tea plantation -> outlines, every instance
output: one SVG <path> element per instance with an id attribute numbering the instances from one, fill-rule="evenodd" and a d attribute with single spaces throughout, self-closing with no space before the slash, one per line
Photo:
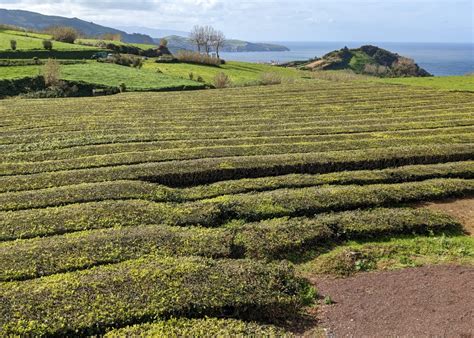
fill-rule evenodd
<path id="1" fill-rule="evenodd" d="M 112 96 L 59 99 L 5 99 L 0 104 L 0 335 L 49 335 L 166 336 L 233 335 L 274 336 L 291 335 L 292 325 L 316 299 L 316 292 L 300 272 L 306 256 L 323 248 L 346 247 L 355 240 L 388 240 L 410 235 L 414 237 L 460 234 L 460 224 L 449 216 L 416 206 L 419 202 L 474 195 L 474 94 L 467 92 L 456 92 L 365 81 L 341 82 L 310 79 L 282 85 L 164 93 L 128 93 Z M 456 249 L 468 254 L 473 241 L 456 241 Z M 403 242 L 398 249 L 408 250 L 412 244 Z M 327 259 L 334 261 L 338 255 L 326 254 Z"/>

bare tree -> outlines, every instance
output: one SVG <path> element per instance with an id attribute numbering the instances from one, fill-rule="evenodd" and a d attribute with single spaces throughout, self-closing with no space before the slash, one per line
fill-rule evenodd
<path id="1" fill-rule="evenodd" d="M 217 55 L 217 58 L 220 58 L 219 53 L 220 48 L 221 48 L 224 46 L 225 42 L 225 36 L 223 32 L 221 31 L 217 31 L 216 29 L 213 34 L 211 39 L 211 43 L 215 50 Z"/>
<path id="2" fill-rule="evenodd" d="M 205 38 L 204 27 L 195 25 L 197 26 L 194 26 L 192 31 L 191 32 L 189 38 L 190 36 L 191 41 L 197 46 L 198 52 L 201 52 L 201 48 L 203 45 L 205 41 Z"/>

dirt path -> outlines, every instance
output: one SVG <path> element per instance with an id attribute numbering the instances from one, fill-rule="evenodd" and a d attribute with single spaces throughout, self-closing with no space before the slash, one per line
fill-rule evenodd
<path id="1" fill-rule="evenodd" d="M 465 199 L 461 199 L 445 201 L 425 203 L 420 206 L 425 207 L 430 209 L 444 212 L 454 217 L 460 221 L 463 225 L 467 233 L 474 237 L 474 198 L 467 198 Z"/>
<path id="2" fill-rule="evenodd" d="M 355 337 L 367 337 L 398 336 L 421 337 L 431 336 L 444 337 L 474 337 L 474 268 L 470 267 L 442 265 L 383 272 L 360 273 L 353 277 L 343 279 L 323 278 L 316 278 L 312 280 L 322 297 L 329 295 L 335 304 L 330 305 L 322 305 L 317 312 L 318 326 L 326 329 L 327 336 L 334 337 L 350 336 Z"/>

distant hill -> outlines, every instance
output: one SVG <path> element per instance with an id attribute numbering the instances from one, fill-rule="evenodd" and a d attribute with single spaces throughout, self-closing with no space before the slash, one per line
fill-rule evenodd
<path id="1" fill-rule="evenodd" d="M 33 12 L 21 10 L 12 10 L 0 9 L 0 23 L 3 24 L 12 25 L 29 29 L 42 30 L 51 26 L 68 26 L 72 27 L 89 37 L 97 37 L 107 33 L 120 34 L 123 42 L 132 43 L 154 44 L 153 39 L 148 35 L 136 33 L 132 34 L 127 33 L 124 31 L 100 25 L 75 18 L 69 18 L 57 16 L 51 16 Z"/>
<path id="2" fill-rule="evenodd" d="M 171 35 L 184 36 L 188 36 L 189 32 L 184 31 L 167 29 L 153 28 L 137 26 L 117 26 L 116 28 L 124 31 L 130 33 L 138 33 L 145 34 L 157 39 L 160 37 L 171 36 Z"/>
<path id="3" fill-rule="evenodd" d="M 264 43 L 254 43 L 240 40 L 230 39 L 226 41 L 224 47 L 220 50 L 223 52 L 251 52 L 274 51 L 290 51 L 287 47 L 280 45 Z M 181 36 L 174 35 L 164 37 L 168 40 L 168 48 L 174 53 L 180 50 L 196 50 L 196 47 L 189 38 Z M 160 38 L 156 38 L 154 42 L 159 44 Z"/>
<path id="4" fill-rule="evenodd" d="M 432 75 L 420 67 L 412 60 L 378 47 L 370 45 L 366 45 L 356 49 L 348 49 L 347 47 L 329 53 L 320 58 L 316 58 L 305 62 L 291 62 L 282 66 L 290 66 L 313 70 L 334 70 L 349 69 L 356 73 L 384 77 L 402 77 L 407 76 L 424 77 Z"/>

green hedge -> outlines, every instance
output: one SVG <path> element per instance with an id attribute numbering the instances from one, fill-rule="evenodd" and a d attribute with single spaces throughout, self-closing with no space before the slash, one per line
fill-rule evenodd
<path id="1" fill-rule="evenodd" d="M 257 223 L 234 222 L 230 227 L 235 231 L 234 246 L 233 252 L 240 253 L 245 256 L 254 258 L 279 259 L 294 256 L 309 248 L 316 248 L 337 243 L 347 240 L 366 239 L 403 234 L 414 234 L 441 233 L 445 231 L 454 231 L 460 229 L 460 224 L 449 216 L 424 209 L 398 208 L 380 208 L 376 209 L 361 210 L 319 215 L 313 218 L 302 217 L 294 218 L 280 218 L 262 221 Z"/>
<path id="2" fill-rule="evenodd" d="M 138 258 L 147 254 L 189 256 L 194 255 L 214 258 L 231 257 L 233 233 L 227 229 L 184 228 L 155 225 L 87 231 L 70 234 L 26 240 L 0 243 L 0 281 L 28 279 L 58 273 L 87 268 L 96 265 L 120 262 L 129 259 Z"/>
<path id="3" fill-rule="evenodd" d="M 313 294 L 308 285 L 294 275 L 292 268 L 285 264 L 264 264 L 249 260 L 215 260 L 200 258 L 159 258 L 147 257 L 141 259 L 95 268 L 85 271 L 68 273 L 26 281 L 4 283 L 0 283 L 0 335 L 62 335 L 101 334 L 108 328 L 129 325 L 159 318 L 174 316 L 226 316 L 254 320 L 276 320 L 296 313 L 300 306 L 311 301 Z"/>
<path id="4" fill-rule="evenodd" d="M 54 50 L 54 49 L 50 51 L 46 50 L 28 50 L 6 51 L 0 51 L 0 59 L 31 59 L 35 57 L 42 59 L 54 58 L 61 59 L 90 59 L 95 53 L 100 52 L 105 50 L 100 50 L 96 49 L 92 50 Z"/>
<path id="5" fill-rule="evenodd" d="M 45 89 L 45 85 L 44 80 L 42 76 L 38 76 L 36 77 L 28 77 L 16 79 L 0 79 L 0 98 L 2 98 L 10 96 L 14 96 L 26 93 L 32 91 L 37 91 Z"/>
<path id="6" fill-rule="evenodd" d="M 397 204 L 471 195 L 474 193 L 474 180 L 452 179 L 435 179 L 419 182 L 396 184 L 381 184 L 362 186 L 351 185 L 347 186 L 332 186 L 295 189 L 283 189 L 267 192 L 217 197 L 213 199 L 178 204 L 166 203 L 156 203 L 138 200 L 122 201 L 110 201 L 75 204 L 61 207 L 0 212 L 0 240 L 6 240 L 58 234 L 83 230 L 121 226 L 136 226 L 145 224 L 190 225 L 201 225 L 207 227 L 217 227 L 233 219 L 253 221 L 277 217 L 313 215 L 319 213 L 331 211 L 339 211 L 380 206 L 392 206 Z"/>
<path id="7" fill-rule="evenodd" d="M 451 144 L 445 145 L 417 146 L 329 152 L 320 153 L 288 154 L 261 156 L 242 156 L 218 158 L 209 158 L 184 161 L 171 161 L 155 163 L 130 164 L 126 166 L 117 166 L 33 174 L 29 175 L 6 176 L 0 177 L 0 192 L 38 189 L 56 186 L 128 179 L 138 179 L 173 186 L 186 186 L 202 184 L 234 179 L 284 175 L 294 173 L 324 173 L 349 170 L 361 170 L 380 169 L 397 166 L 459 161 L 466 161 L 474 159 L 473 144 Z"/>
<path id="8" fill-rule="evenodd" d="M 219 319 L 215 318 L 195 319 L 179 318 L 170 320 L 131 326 L 124 328 L 110 331 L 105 336 L 106 338 L 131 337 L 250 337 L 293 337 L 293 334 L 275 326 L 258 324 L 254 322 L 248 322 L 232 319 Z"/>
<path id="9" fill-rule="evenodd" d="M 197 255 L 216 258 L 239 258 L 278 259 L 297 254 L 311 247 L 317 247 L 347 240 L 360 239 L 367 239 L 389 235 L 439 233 L 446 231 L 459 230 L 460 224 L 448 216 L 425 209 L 396 208 L 392 209 L 381 208 L 377 209 L 349 211 L 338 213 L 322 214 L 312 218 L 281 218 L 252 223 L 236 221 L 223 228 L 214 229 L 169 227 L 156 225 L 86 231 L 73 234 L 0 243 L 0 281 L 23 280 L 67 271 L 87 268 L 96 265 L 119 262 L 149 254 L 162 255 Z"/>
<path id="10" fill-rule="evenodd" d="M 335 185 L 389 183 L 398 183 L 436 178 L 463 178 L 470 179 L 474 178 L 474 161 L 469 161 L 461 162 L 407 166 L 378 170 L 348 171 L 316 175 L 294 174 L 281 176 L 225 181 L 212 184 L 179 189 L 141 181 L 118 181 L 95 183 L 90 183 L 45 189 L 0 194 L 0 210 L 17 210 L 21 209 L 49 207 L 84 202 L 91 202 L 112 199 L 142 199 L 159 202 L 180 202 L 197 200 L 241 193 L 266 191 L 284 188 L 298 188 L 329 184 Z"/>

